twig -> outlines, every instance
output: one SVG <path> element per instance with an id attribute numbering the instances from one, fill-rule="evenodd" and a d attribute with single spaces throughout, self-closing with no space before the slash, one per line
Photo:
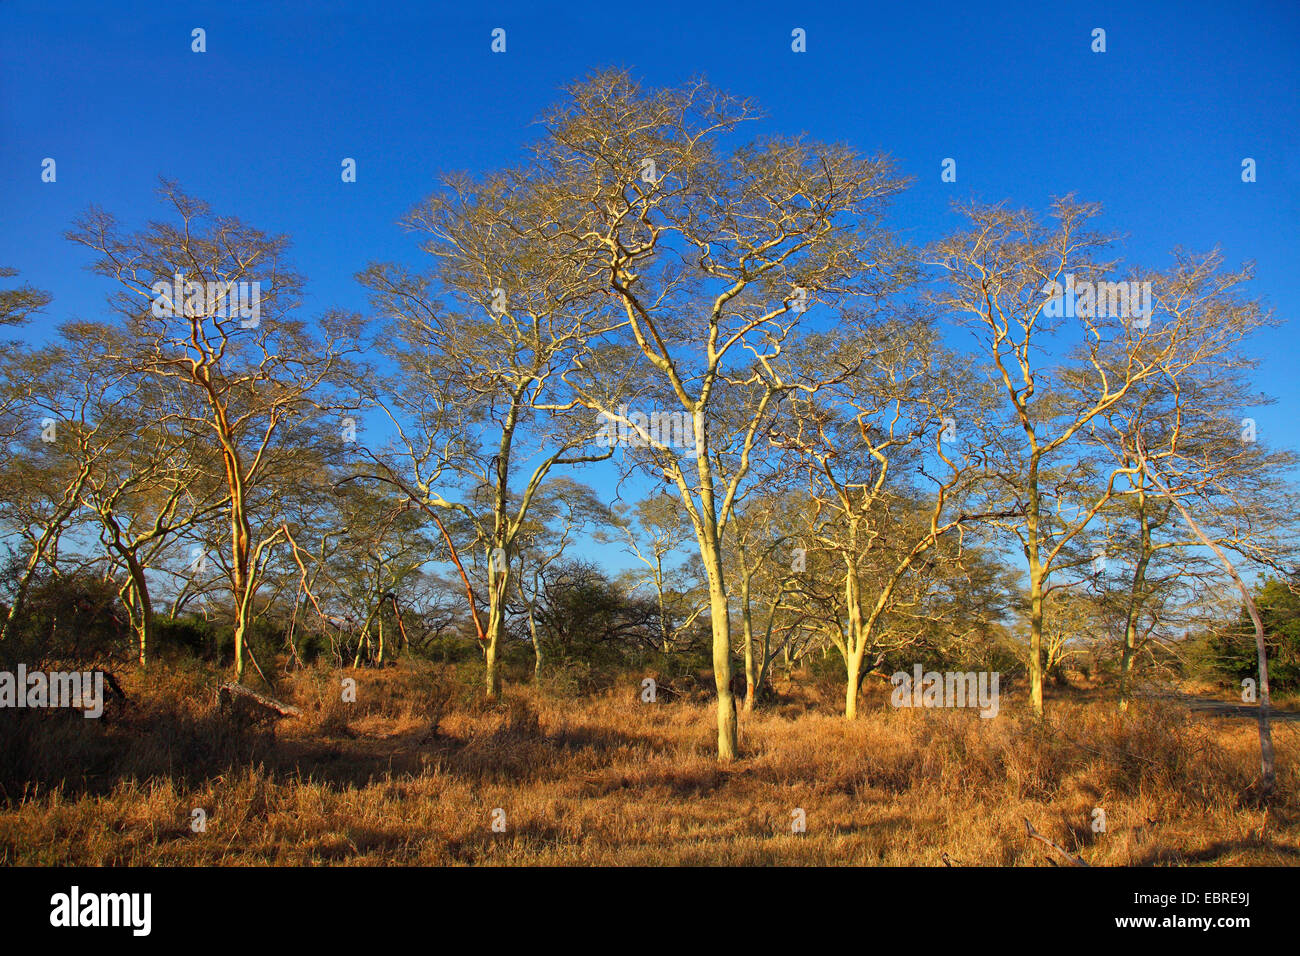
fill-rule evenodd
<path id="1" fill-rule="evenodd" d="M 1082 859 L 1071 854 L 1061 846 L 1037 831 L 1027 817 L 1022 817 L 1026 826 L 1028 836 L 1044 843 L 1059 853 L 1074 866 L 1081 867 L 1089 867 L 1090 865 Z"/>

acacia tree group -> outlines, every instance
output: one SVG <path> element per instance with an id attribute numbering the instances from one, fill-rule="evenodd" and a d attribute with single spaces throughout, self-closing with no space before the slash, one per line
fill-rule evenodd
<path id="1" fill-rule="evenodd" d="M 794 136 L 739 141 L 759 116 L 755 107 L 703 84 L 649 91 L 616 70 L 571 86 L 522 164 L 476 176 L 452 176 L 404 219 L 425 256 L 416 266 L 375 262 L 359 273 L 374 312 L 301 318 L 303 281 L 287 262 L 288 245 L 165 185 L 168 218 L 133 233 L 94 209 L 69 233 L 115 287 L 108 321 L 69 323 L 45 346 L 14 343 L 0 366 L 4 530 L 15 553 L 0 641 L 7 640 L 39 575 L 91 569 L 118 588 L 141 665 L 149 661 L 158 596 L 229 622 L 240 679 L 258 620 L 280 612 L 292 661 L 302 627 L 348 636 L 352 664 L 386 660 L 417 636 L 462 626 L 482 651 L 485 694 L 501 693 L 501 652 L 516 632 L 533 645 L 536 675 L 543 673 L 543 639 L 604 600 L 566 556 L 585 537 L 624 545 L 635 564 L 622 586 L 641 595 L 644 616 L 600 617 L 604 629 L 641 628 L 647 648 L 671 656 L 707 620 L 721 760 L 738 755 L 738 696 L 751 709 L 776 665 L 827 648 L 843 659 L 846 715 L 853 718 L 864 676 L 883 661 L 965 646 L 965 658 L 1016 649 L 1028 675 L 1030 708 L 1042 714 L 1044 679 L 1084 647 L 1115 647 L 1122 707 L 1140 661 L 1159 658 L 1210 607 L 1192 581 L 1219 582 L 1204 540 L 1253 566 L 1289 572 L 1290 454 L 1269 449 L 1242 420 L 1250 405 L 1248 337 L 1272 319 L 1218 255 L 1176 255 L 1168 269 L 1120 271 L 1109 238 L 1089 231 L 1097 206 L 1058 198 L 1046 219 L 1001 205 L 960 206 L 963 228 L 923 249 L 903 244 L 887 222 L 888 201 L 909 185 L 888 158 Z M 20 326 L 49 299 L 23 286 L 4 293 L 0 324 Z M 240 282 L 255 290 L 254 309 L 230 306 Z M 635 508 L 617 504 L 623 487 L 646 489 Z M 1200 517 L 1196 536 L 1175 519 L 1184 509 Z M 578 479 L 595 472 L 611 484 L 603 494 Z"/>

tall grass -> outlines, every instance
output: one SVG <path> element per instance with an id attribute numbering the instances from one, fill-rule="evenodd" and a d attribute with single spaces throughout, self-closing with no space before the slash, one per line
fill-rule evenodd
<path id="1" fill-rule="evenodd" d="M 496 704 L 483 701 L 470 674 L 409 662 L 381 670 L 307 670 L 285 678 L 273 693 L 304 711 L 274 728 L 236 725 L 218 711 L 213 692 L 220 676 L 193 664 L 120 674 L 130 703 L 113 702 L 100 721 L 67 712 L 0 711 L 0 861 L 12 864 L 845 864 L 952 865 L 1046 865 L 1050 850 L 1025 838 L 1024 820 L 1094 865 L 1295 863 L 1300 860 L 1296 723 L 1277 725 L 1279 791 L 1267 818 L 1250 794 L 1259 772 L 1255 729 L 1248 720 L 1192 716 L 1173 702 L 1144 701 L 1122 718 L 1107 700 L 1067 694 L 1049 701 L 1047 723 L 1035 723 L 1013 697 L 991 721 L 973 711 L 894 710 L 879 687 L 869 690 L 859 718 L 851 724 L 836 714 L 837 689 L 812 683 L 781 682 L 773 704 L 741 719 L 742 760 L 720 767 L 713 758 L 715 719 L 711 702 L 690 697 L 647 705 L 639 701 L 639 673 L 589 697 L 516 685 Z M 341 680 L 357 679 L 357 702 L 342 702 Z M 493 832 L 493 810 L 504 811 L 505 832 Z M 195 808 L 206 813 L 206 830 L 191 827 Z M 796 808 L 806 817 L 806 832 L 793 832 Z"/>

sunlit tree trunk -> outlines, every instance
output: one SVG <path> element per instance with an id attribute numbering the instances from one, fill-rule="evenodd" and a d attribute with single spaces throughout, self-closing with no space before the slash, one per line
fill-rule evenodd
<path id="1" fill-rule="evenodd" d="M 750 573 L 745 561 L 745 550 L 743 544 L 740 549 L 741 553 L 740 582 L 740 593 L 746 687 L 744 706 L 745 712 L 752 712 L 755 704 L 756 680 L 756 670 L 754 652 L 754 639 L 752 625 L 752 613 L 750 599 Z"/>
<path id="2" fill-rule="evenodd" d="M 540 685 L 542 676 L 543 656 L 535 616 L 530 606 L 528 617 L 529 630 L 534 652 L 534 682 Z"/>
<path id="3" fill-rule="evenodd" d="M 492 569 L 497 576 L 492 584 L 491 598 L 485 648 L 485 692 L 488 699 L 499 699 L 502 685 L 498 659 L 505 632 L 505 604 L 504 597 L 509 573 L 508 564 L 506 568 L 498 572 Z"/>
<path id="4" fill-rule="evenodd" d="M 845 585 L 848 624 L 845 639 L 846 646 L 844 655 L 846 670 L 845 718 L 851 720 L 856 718 L 860 669 L 865 648 L 860 600 L 860 587 L 858 581 L 854 550 L 849 556 Z M 856 549 L 856 533 L 850 539 L 852 548 Z"/>
<path id="5" fill-rule="evenodd" d="M 141 666 L 146 666 L 148 658 L 148 649 L 152 643 L 155 616 L 144 570 L 134 556 L 127 555 L 127 560 L 130 583 L 129 592 L 133 628 L 136 638 L 138 662 Z"/>
<path id="6" fill-rule="evenodd" d="M 728 606 L 720 556 L 715 560 L 710 560 L 706 569 L 708 577 L 713 641 L 713 667 L 717 694 L 718 758 L 722 761 L 733 761 L 738 756 L 738 739 L 736 705 L 731 686 L 732 670 L 730 629 L 728 615 Z"/>
<path id="7" fill-rule="evenodd" d="M 1044 712 L 1043 693 L 1043 669 L 1042 648 L 1043 638 L 1044 570 L 1041 560 L 1039 532 L 1040 528 L 1039 506 L 1041 502 L 1038 484 L 1037 457 L 1035 453 L 1031 458 L 1027 479 L 1028 501 L 1026 520 L 1026 548 L 1028 560 L 1030 615 L 1030 642 L 1028 666 L 1030 683 L 1030 705 L 1034 716 L 1041 718 Z"/>
<path id="8" fill-rule="evenodd" d="M 707 524 L 701 530 L 702 553 L 708 585 L 713 644 L 712 649 L 713 665 L 717 702 L 718 760 L 729 761 L 736 759 L 738 747 L 736 704 L 732 690 L 732 660 L 729 609 L 721 550 L 714 530 L 716 525 Z M 711 511 L 711 501 L 705 511 Z M 700 466 L 703 473 L 707 466 Z"/>

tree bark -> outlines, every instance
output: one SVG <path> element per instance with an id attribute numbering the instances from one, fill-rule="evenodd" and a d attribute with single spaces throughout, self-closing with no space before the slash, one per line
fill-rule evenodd
<path id="1" fill-rule="evenodd" d="M 738 756 L 737 717 L 735 699 L 731 688 L 732 668 L 728 606 L 721 557 L 715 542 L 710 542 L 706 568 L 709 588 L 713 646 L 713 660 L 715 684 L 717 695 L 718 760 L 729 763 Z"/>
<path id="2" fill-rule="evenodd" d="M 1041 501 L 1038 485 L 1037 461 L 1035 456 L 1030 465 L 1028 485 L 1028 505 L 1026 519 L 1026 546 L 1028 550 L 1030 599 L 1030 645 L 1029 668 L 1031 709 L 1035 717 L 1040 718 L 1044 715 L 1042 645 L 1043 623 L 1044 575 L 1041 560 L 1039 534 L 1039 509 Z"/>
<path id="3" fill-rule="evenodd" d="M 485 693 L 488 699 L 497 699 L 501 692 L 501 677 L 499 668 L 498 655 L 505 626 L 504 603 L 505 578 L 508 572 L 502 570 L 500 584 L 493 582 L 492 599 L 490 607 L 485 649 Z"/>
<path id="4" fill-rule="evenodd" d="M 752 615 L 750 601 L 750 578 L 748 570 L 744 565 L 745 553 L 742 545 L 740 553 L 742 564 L 740 590 L 746 689 L 744 708 L 745 712 L 752 712 L 755 704 L 756 676 L 754 653 L 754 641 L 752 627 Z"/>

